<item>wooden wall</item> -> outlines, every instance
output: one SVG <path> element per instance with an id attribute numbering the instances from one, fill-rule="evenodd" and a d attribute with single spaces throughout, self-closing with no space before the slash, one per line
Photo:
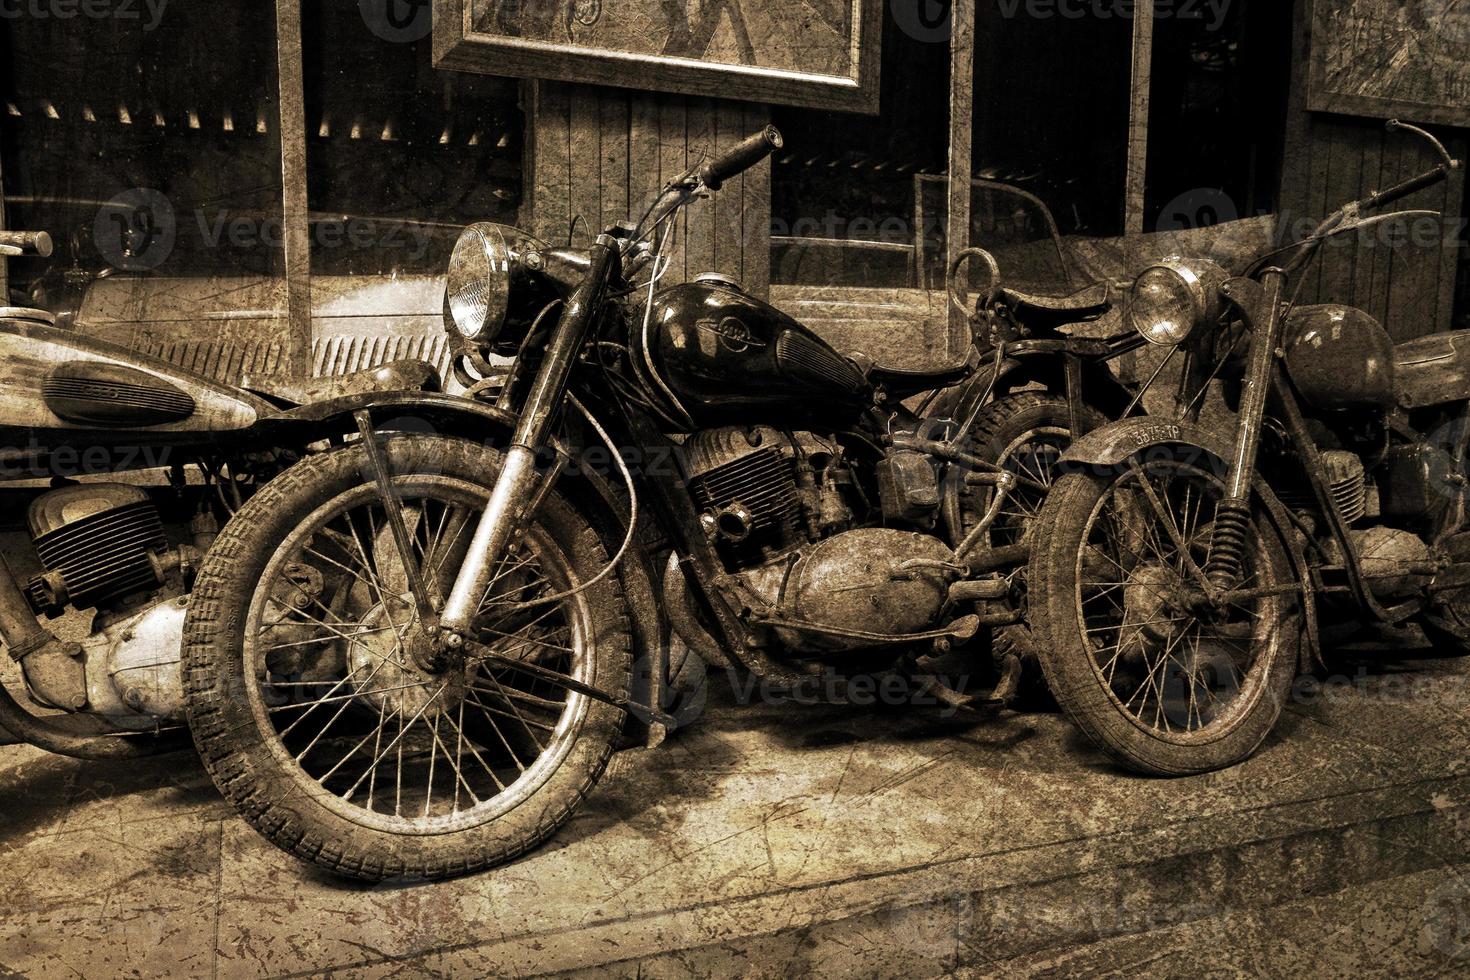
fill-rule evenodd
<path id="1" fill-rule="evenodd" d="M 1460 250 L 1444 241 L 1459 238 L 1466 186 L 1463 174 L 1400 203 L 1393 208 L 1442 210 L 1445 222 L 1438 226 L 1415 225 L 1416 235 L 1406 234 L 1402 223 L 1368 229 L 1356 242 L 1348 235 L 1329 244 L 1308 274 L 1302 295 L 1305 302 L 1340 302 L 1359 306 L 1380 319 L 1397 341 L 1451 328 Z M 1296 0 L 1295 38 L 1279 216 L 1287 229 L 1320 219 L 1336 207 L 1429 169 L 1437 157 L 1424 142 L 1406 133 L 1387 133 L 1384 120 L 1311 113 L 1306 110 L 1306 77 L 1310 39 L 1309 0 Z M 1464 130 L 1428 127 L 1444 140 L 1453 155 L 1464 160 L 1470 150 Z"/>
<path id="2" fill-rule="evenodd" d="M 640 216 L 666 181 L 729 147 L 769 123 L 769 112 L 763 105 L 545 81 L 529 83 L 528 130 L 531 148 L 527 185 L 530 189 L 530 227 L 547 242 L 565 244 L 572 221 L 579 217 L 573 241 L 583 245 L 610 223 Z M 667 281 L 672 284 L 702 272 L 717 271 L 737 277 L 756 295 L 766 296 L 769 288 L 770 166 L 768 162 L 727 183 L 720 192 L 686 210 L 678 230 Z"/>

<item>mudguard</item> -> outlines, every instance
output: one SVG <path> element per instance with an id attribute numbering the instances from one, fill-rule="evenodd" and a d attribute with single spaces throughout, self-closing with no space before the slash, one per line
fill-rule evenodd
<path id="1" fill-rule="evenodd" d="M 1080 437 L 1061 457 L 1058 464 L 1066 471 L 1116 467 L 1133 456 L 1161 446 L 1188 446 L 1204 450 L 1224 466 L 1233 454 L 1233 432 L 1222 434 L 1195 423 L 1148 417 L 1136 417 L 1110 424 Z M 1301 657 L 1303 671 L 1322 666 L 1315 593 L 1310 567 L 1299 549 L 1292 547 L 1290 533 L 1294 525 L 1284 506 L 1265 482 L 1257 478 L 1255 489 L 1303 587 L 1303 610 L 1306 638 Z"/>
<path id="2" fill-rule="evenodd" d="M 496 448 L 508 445 L 519 419 L 514 413 L 465 398 L 434 392 L 407 391 L 359 393 L 286 410 L 261 420 L 265 433 L 288 437 L 289 444 L 303 444 L 358 432 L 354 413 L 367 410 L 375 426 L 474 439 Z M 647 705 L 662 694 L 661 685 L 650 680 L 668 676 L 666 630 L 656 590 L 657 577 L 649 555 L 635 544 L 624 558 L 618 573 L 631 613 L 634 640 L 632 701 Z M 552 448 L 570 460 L 555 488 L 590 518 L 610 556 L 620 547 L 627 532 L 627 506 L 624 494 L 604 472 L 590 464 L 559 440 L 553 440 Z M 649 737 L 647 718 L 630 711 L 629 720 L 639 730 L 629 733 L 642 740 Z"/>

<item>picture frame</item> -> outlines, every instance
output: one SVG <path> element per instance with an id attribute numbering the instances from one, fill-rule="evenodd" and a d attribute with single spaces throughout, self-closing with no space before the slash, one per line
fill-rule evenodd
<path id="1" fill-rule="evenodd" d="M 688 0 L 433 0 L 433 53 L 435 66 L 490 74 L 614 86 L 869 114 L 877 113 L 884 0 L 800 0 L 787 4 L 752 3 L 748 0 L 714 0 L 692 5 Z"/>
<path id="2" fill-rule="evenodd" d="M 1462 127 L 1470 126 L 1470 9 L 1455 0 L 1312 0 L 1308 82 L 1308 109 L 1312 111 Z"/>

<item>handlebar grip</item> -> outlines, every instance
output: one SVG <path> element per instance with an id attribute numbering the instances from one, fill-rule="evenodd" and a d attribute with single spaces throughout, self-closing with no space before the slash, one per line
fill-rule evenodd
<path id="1" fill-rule="evenodd" d="M 1399 184 L 1382 191 L 1377 191 L 1363 202 L 1365 209 L 1375 209 L 1402 199 L 1447 179 L 1448 171 L 1443 165 L 1433 170 L 1409 179 Z"/>
<path id="2" fill-rule="evenodd" d="M 24 232 L 0 230 L 0 246 L 8 246 L 12 248 L 20 249 L 22 254 L 31 254 L 41 257 L 49 257 L 53 252 L 53 242 L 51 236 L 46 232 Z"/>
<path id="3" fill-rule="evenodd" d="M 754 166 L 784 146 L 784 140 L 778 129 L 772 125 L 746 139 L 723 155 L 703 165 L 698 175 L 702 183 L 711 190 L 719 190 L 724 182 Z"/>

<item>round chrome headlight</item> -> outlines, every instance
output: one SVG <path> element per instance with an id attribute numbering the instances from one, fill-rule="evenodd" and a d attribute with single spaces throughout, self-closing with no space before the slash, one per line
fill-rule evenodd
<path id="1" fill-rule="evenodd" d="M 503 326 L 509 305 L 513 259 L 504 227 L 493 223 L 478 223 L 466 228 L 454 246 L 448 273 L 447 298 L 450 314 L 456 328 L 465 338 L 481 343 L 491 343 Z"/>
<path id="2" fill-rule="evenodd" d="M 1127 316 L 1132 325 L 1146 341 L 1161 346 L 1176 346 L 1190 339 L 1198 328 L 1219 318 L 1222 312 L 1221 289 L 1229 274 L 1213 261 L 1207 259 L 1171 257 L 1142 272 L 1135 281 L 1129 299 Z"/>

